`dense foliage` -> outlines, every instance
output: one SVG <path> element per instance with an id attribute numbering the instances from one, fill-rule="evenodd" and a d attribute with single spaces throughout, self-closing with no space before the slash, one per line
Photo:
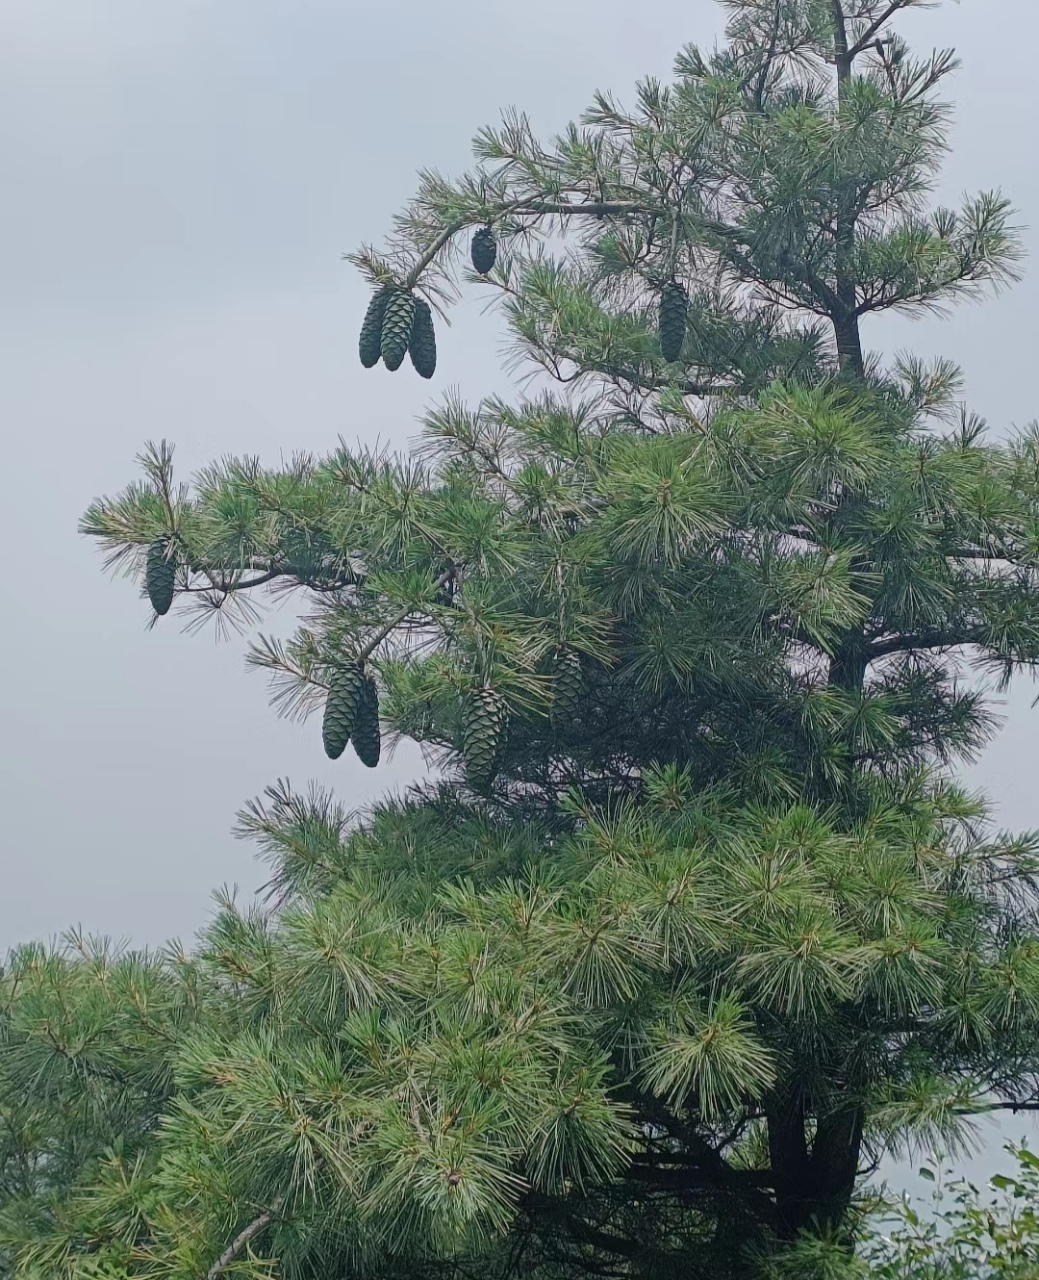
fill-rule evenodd
<path id="1" fill-rule="evenodd" d="M 419 740 L 440 770 L 439 780 L 352 822 L 330 797 L 276 787 L 242 819 L 272 860 L 271 901 L 263 911 L 225 903 L 194 954 L 116 957 L 101 951 L 19 952 L 3 977 L 1 1236 L 9 1276 L 188 1276 L 595 1275 L 853 1272 L 859 1178 L 883 1155 L 923 1141 L 956 1142 L 974 1113 L 1035 1103 L 1039 1073 L 1038 840 L 999 833 L 950 771 L 983 744 L 992 725 L 974 669 L 1004 682 L 1039 661 L 1039 430 L 996 441 L 957 403 L 958 371 L 905 356 L 886 363 L 864 350 L 860 323 L 873 311 L 926 309 L 1012 276 L 1018 249 L 1007 203 L 996 194 L 927 212 L 947 112 L 936 95 L 952 55 L 914 59 L 889 24 L 912 0 L 731 0 L 728 45 L 711 55 L 684 49 L 671 87 L 645 82 L 631 114 L 600 94 L 582 122 L 546 147 L 519 115 L 477 137 L 478 169 L 454 184 L 428 174 L 385 251 L 354 256 L 377 290 L 359 341 L 363 365 L 433 367 L 425 306 L 446 307 L 459 275 L 499 294 L 521 357 L 558 382 L 515 404 L 442 402 L 429 411 L 421 451 L 406 459 L 347 449 L 273 470 L 252 459 L 221 463 L 178 488 L 166 445 L 145 453 L 145 481 L 91 506 L 83 528 L 144 583 L 157 615 L 173 609 L 249 624 L 262 590 L 301 591 L 309 611 L 291 643 L 259 638 L 251 653 L 287 714 L 324 710 L 325 750 L 376 763 L 380 732 Z"/>
<path id="2" fill-rule="evenodd" d="M 984 1191 L 934 1160 L 919 1171 L 934 1190 L 928 1201 L 904 1194 L 897 1202 L 878 1212 L 868 1225 L 868 1242 L 863 1250 L 864 1272 L 879 1280 L 1031 1280 L 1039 1271 L 1039 1157 L 1025 1147 L 1008 1148 L 1016 1166 L 1012 1174 L 996 1174 Z"/>

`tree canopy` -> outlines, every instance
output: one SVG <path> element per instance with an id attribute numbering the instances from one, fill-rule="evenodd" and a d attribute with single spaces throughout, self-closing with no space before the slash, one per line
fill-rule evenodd
<path id="1" fill-rule="evenodd" d="M 671 86 L 645 81 L 630 112 L 600 93 L 580 122 L 545 144 L 518 113 L 476 136 L 476 169 L 455 182 L 428 172 L 385 246 L 352 255 L 374 288 L 360 341 L 361 363 L 435 373 L 435 320 L 464 285 L 492 291 L 534 386 L 517 402 L 440 399 L 408 457 L 346 447 L 274 469 L 249 458 L 214 464 L 180 487 L 165 443 L 143 453 L 144 480 L 91 506 L 82 528 L 143 585 L 156 614 L 253 626 L 265 592 L 299 592 L 306 612 L 290 643 L 259 635 L 250 651 L 284 714 L 322 712 L 325 749 L 377 764 L 382 734 L 418 740 L 437 767 L 436 779 L 357 818 L 328 795 L 276 785 L 240 821 L 272 864 L 266 905 L 224 903 L 195 950 L 119 955 L 89 943 L 15 953 L 4 972 L 0 1067 L 0 1239 L 10 1277 L 377 1276 L 562 1276 L 851 1274 L 861 1178 L 885 1155 L 918 1143 L 964 1141 L 973 1115 L 1039 1099 L 1038 836 L 1002 833 L 954 775 L 994 728 L 980 675 L 1002 684 L 1039 662 L 1039 428 L 996 439 L 959 401 L 960 373 L 947 362 L 870 354 L 862 324 L 874 311 L 927 311 L 1013 278 L 1020 250 L 1009 204 L 996 192 L 945 210 L 930 203 L 948 118 L 940 93 L 954 56 L 914 57 L 891 25 L 915 0 L 730 0 L 727 42 L 716 51 L 682 50 Z"/>

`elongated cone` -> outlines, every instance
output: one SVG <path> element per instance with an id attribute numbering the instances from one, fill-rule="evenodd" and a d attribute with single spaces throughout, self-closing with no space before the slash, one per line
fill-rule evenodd
<path id="1" fill-rule="evenodd" d="M 415 300 L 411 294 L 402 290 L 394 290 L 387 303 L 383 318 L 381 338 L 381 353 L 385 366 L 393 372 L 400 368 L 409 345 L 415 308 Z"/>
<path id="2" fill-rule="evenodd" d="M 474 269 L 481 274 L 487 274 L 492 270 L 496 262 L 497 244 L 493 230 L 489 225 L 478 230 L 474 235 L 471 242 L 471 259 Z"/>
<path id="3" fill-rule="evenodd" d="M 573 650 L 565 646 L 556 651 L 553 664 L 552 701 L 550 711 L 551 723 L 556 730 L 565 732 L 578 722 L 581 714 L 584 691 L 584 679 L 579 655 Z"/>
<path id="4" fill-rule="evenodd" d="M 365 678 L 360 666 L 353 664 L 337 669 L 333 674 L 324 709 L 322 729 L 322 738 L 325 751 L 329 758 L 336 759 L 341 756 L 355 727 L 362 698 Z"/>
<path id="5" fill-rule="evenodd" d="M 669 362 L 677 361 L 680 357 L 685 340 L 688 309 L 688 296 L 684 287 L 676 281 L 666 283 L 661 293 L 659 309 L 659 343 L 662 356 Z"/>
<path id="6" fill-rule="evenodd" d="M 385 285 L 376 291 L 369 304 L 361 328 L 359 342 L 359 354 L 362 365 L 366 368 L 372 368 L 378 361 L 381 354 L 381 342 L 383 323 L 386 308 L 393 289 Z"/>
<path id="7" fill-rule="evenodd" d="M 145 580 L 146 591 L 155 613 L 160 616 L 165 615 L 171 607 L 175 592 L 176 562 L 175 551 L 171 548 L 167 538 L 155 540 L 148 548 L 146 563 Z"/>
<path id="8" fill-rule="evenodd" d="M 507 710 L 503 699 L 493 688 L 485 687 L 473 691 L 465 705 L 462 729 L 463 751 L 467 780 L 471 788 L 478 793 L 487 793 L 502 763 L 505 751 L 507 735 Z"/>
<path id="9" fill-rule="evenodd" d="M 378 691 L 375 681 L 369 676 L 365 676 L 363 686 L 351 739 L 353 747 L 360 761 L 368 768 L 375 768 L 379 762 L 381 750 L 381 736 L 379 720 L 379 710 Z"/>
<path id="10" fill-rule="evenodd" d="M 435 334 L 432 311 L 429 305 L 422 298 L 415 298 L 414 303 L 414 314 L 409 344 L 409 352 L 412 364 L 418 373 L 425 379 L 430 379 L 435 372 L 437 355 Z"/>

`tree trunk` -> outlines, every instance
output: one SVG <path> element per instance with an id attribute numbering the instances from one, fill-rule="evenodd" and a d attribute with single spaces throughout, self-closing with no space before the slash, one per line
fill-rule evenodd
<path id="1" fill-rule="evenodd" d="M 770 1159 L 778 1219 L 778 1234 L 784 1241 L 793 1241 L 810 1221 L 811 1209 L 809 1189 L 810 1169 L 803 1098 L 799 1094 L 780 1096 L 768 1113 L 767 1122 Z"/>
<path id="2" fill-rule="evenodd" d="M 803 1098 L 786 1095 L 768 1112 L 768 1136 L 780 1238 L 790 1243 L 805 1231 L 829 1231 L 840 1228 L 853 1196 L 860 1158 L 864 1116 L 861 1107 L 846 1108 L 817 1118 L 815 1136 L 810 1149 L 808 1144 L 807 1121 Z"/>
<path id="3" fill-rule="evenodd" d="M 858 693 L 862 690 L 869 661 L 869 650 L 861 628 L 846 634 L 840 647 L 835 651 L 830 660 L 829 671 L 829 684 L 850 693 Z"/>
<path id="4" fill-rule="evenodd" d="M 857 310 L 857 294 L 854 270 L 854 257 L 856 234 L 856 193 L 851 179 L 845 175 L 838 184 L 835 232 L 835 282 L 836 304 L 831 320 L 834 326 L 840 371 L 859 381 L 866 375 Z M 841 0 L 830 0 L 833 23 L 834 57 L 837 74 L 838 108 L 838 129 L 842 126 L 841 115 L 852 73 L 852 60 L 848 44 L 846 18 Z"/>

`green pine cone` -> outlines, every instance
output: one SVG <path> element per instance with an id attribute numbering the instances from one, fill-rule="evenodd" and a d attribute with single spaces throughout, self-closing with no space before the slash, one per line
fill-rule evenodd
<path id="1" fill-rule="evenodd" d="M 361 762 L 368 768 L 375 768 L 379 763 L 381 748 L 381 736 L 379 720 L 379 703 L 376 682 L 369 676 L 365 676 L 363 686 L 351 739 L 354 750 Z"/>
<path id="2" fill-rule="evenodd" d="M 676 281 L 666 283 L 661 293 L 659 309 L 659 343 L 661 352 L 665 360 L 669 362 L 677 361 L 680 357 L 685 340 L 688 308 L 688 296 L 684 287 Z"/>
<path id="3" fill-rule="evenodd" d="M 378 361 L 381 354 L 381 341 L 384 317 L 389 298 L 394 291 L 390 286 L 383 286 L 375 292 L 368 306 L 361 328 L 359 343 L 359 352 L 362 365 L 366 368 L 372 368 Z"/>
<path id="4" fill-rule="evenodd" d="M 403 290 L 394 290 L 388 300 L 383 319 L 381 339 L 381 353 L 385 366 L 392 371 L 398 370 L 407 352 L 410 340 L 415 308 L 415 300 L 411 294 Z"/>
<path id="5" fill-rule="evenodd" d="M 488 225 L 476 231 L 471 242 L 471 259 L 474 269 L 481 274 L 487 274 L 492 270 L 496 262 L 497 244 L 493 229 Z"/>
<path id="6" fill-rule="evenodd" d="M 464 710 L 462 729 L 462 747 L 467 779 L 470 786 L 475 792 L 488 792 L 503 761 L 507 735 L 507 711 L 504 701 L 496 691 L 488 686 L 472 691 Z"/>
<path id="7" fill-rule="evenodd" d="M 324 710 L 322 729 L 323 746 L 328 757 L 335 760 L 343 753 L 356 724 L 363 695 L 365 678 L 359 665 L 354 664 L 347 667 L 338 668 L 333 674 Z"/>
<path id="8" fill-rule="evenodd" d="M 409 351 L 412 364 L 418 373 L 425 379 L 431 379 L 435 371 L 437 355 L 435 333 L 432 310 L 423 299 L 417 298 L 414 301 L 414 313 L 409 344 Z"/>
<path id="9" fill-rule="evenodd" d="M 169 539 L 161 538 L 149 545 L 146 561 L 145 583 L 147 595 L 156 614 L 162 616 L 168 612 L 172 604 L 175 592 L 176 560 L 175 550 L 171 549 Z"/>
<path id="10" fill-rule="evenodd" d="M 585 692 L 583 673 L 579 655 L 569 647 L 562 647 L 555 654 L 553 665 L 552 699 L 550 711 L 551 724 L 558 731 L 566 731 L 579 721 Z"/>

